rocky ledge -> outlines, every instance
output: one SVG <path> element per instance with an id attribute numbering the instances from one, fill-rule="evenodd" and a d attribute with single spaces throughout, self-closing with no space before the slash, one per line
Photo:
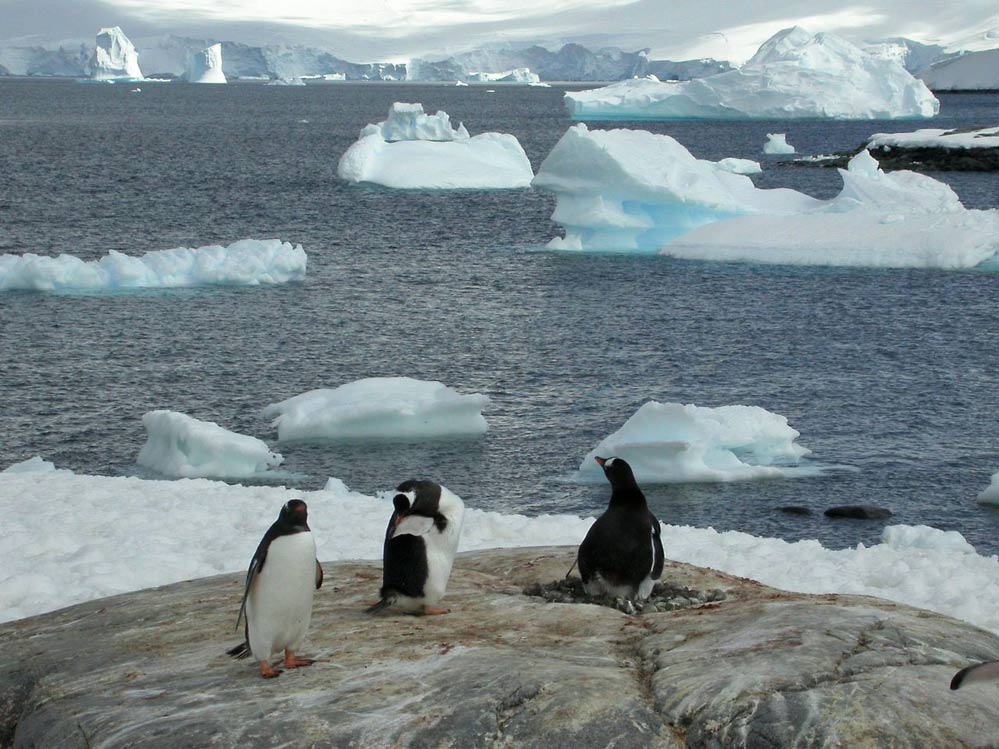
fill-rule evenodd
<path id="1" fill-rule="evenodd" d="M 364 615 L 381 581 L 378 562 L 348 562 L 324 565 L 328 580 L 317 596 L 310 641 L 302 654 L 321 659 L 314 665 L 263 681 L 252 664 L 227 658 L 223 651 L 241 638 L 232 631 L 242 589 L 242 575 L 219 576 L 105 599 L 0 626 L 0 745 L 19 747 L 597 747 L 999 747 L 999 684 L 976 684 L 952 693 L 948 681 L 960 667 L 999 655 L 999 637 L 943 616 L 867 597 L 795 595 L 687 564 L 667 564 L 665 580 L 693 591 L 722 591 L 678 609 L 631 616 L 606 606 L 552 602 L 522 593 L 526 587 L 561 579 L 573 560 L 574 548 L 538 548 L 470 553 L 458 557 L 446 601 L 454 613 L 430 617 Z"/>

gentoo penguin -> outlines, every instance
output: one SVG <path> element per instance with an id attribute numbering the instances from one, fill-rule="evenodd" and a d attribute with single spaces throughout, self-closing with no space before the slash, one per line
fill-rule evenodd
<path id="1" fill-rule="evenodd" d="M 650 596 L 655 580 L 660 577 L 664 564 L 664 553 L 660 535 L 660 522 L 649 510 L 645 497 L 636 482 L 630 465 L 624 459 L 595 457 L 611 484 L 612 492 L 607 510 L 594 522 L 579 548 L 577 560 L 585 592 L 590 596 L 605 595 L 643 600 Z"/>
<path id="2" fill-rule="evenodd" d="M 294 652 L 304 639 L 310 622 L 314 591 L 323 583 L 323 572 L 316 556 L 316 545 L 308 523 L 307 504 L 302 500 L 292 499 L 283 506 L 277 519 L 264 534 L 253 556 L 248 569 L 242 602 L 236 626 L 245 615 L 245 641 L 226 652 L 235 658 L 244 658 L 251 654 L 259 662 L 261 677 L 276 678 L 281 672 L 270 665 L 271 655 L 284 650 L 284 666 L 289 669 L 310 665 L 315 661 L 297 657 Z"/>
<path id="3" fill-rule="evenodd" d="M 955 691 L 966 684 L 980 681 L 999 680 L 999 661 L 988 661 L 966 667 L 955 674 L 951 681 L 950 688 Z"/>
<path id="4" fill-rule="evenodd" d="M 410 480 L 398 485 L 393 501 L 394 510 L 387 526 L 383 550 L 383 585 L 380 590 L 380 601 L 366 610 L 369 614 L 391 607 L 403 612 L 428 615 L 449 613 L 447 609 L 435 607 L 444 595 L 457 548 L 463 520 L 464 505 L 461 499 L 446 488 L 430 480 Z"/>

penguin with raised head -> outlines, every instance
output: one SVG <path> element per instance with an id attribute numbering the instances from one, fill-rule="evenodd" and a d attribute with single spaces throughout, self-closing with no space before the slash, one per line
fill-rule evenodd
<path id="1" fill-rule="evenodd" d="M 431 480 L 410 480 L 398 485 L 393 501 L 394 509 L 386 530 L 383 552 L 383 584 L 380 590 L 380 601 L 367 609 L 367 613 L 376 613 L 389 608 L 408 613 L 428 615 L 450 613 L 436 606 L 444 595 L 459 541 L 463 521 L 464 503 L 458 496 Z"/>
<path id="2" fill-rule="evenodd" d="M 966 667 L 957 672 L 950 683 L 950 690 L 956 690 L 967 684 L 982 681 L 994 681 L 999 680 L 999 661 L 987 661 Z"/>
<path id="3" fill-rule="evenodd" d="M 579 548 L 577 560 L 585 592 L 590 596 L 607 595 L 645 601 L 650 595 L 655 581 L 661 576 L 664 564 L 664 553 L 659 520 L 650 512 L 644 495 L 636 482 L 631 466 L 624 459 L 594 457 L 613 488 L 607 510 L 594 522 Z"/>
<path id="4" fill-rule="evenodd" d="M 314 591 L 323 584 L 323 570 L 316 557 L 316 544 L 309 526 L 307 506 L 303 500 L 292 499 L 283 506 L 277 519 L 266 532 L 258 545 L 248 568 L 242 601 L 236 625 L 245 617 L 245 641 L 226 652 L 234 658 L 244 658 L 252 654 L 259 664 L 261 677 L 275 678 L 282 672 L 270 665 L 270 658 L 275 653 L 284 652 L 283 665 L 289 669 L 311 665 L 313 660 L 298 657 L 295 652 L 304 639 L 310 623 Z"/>

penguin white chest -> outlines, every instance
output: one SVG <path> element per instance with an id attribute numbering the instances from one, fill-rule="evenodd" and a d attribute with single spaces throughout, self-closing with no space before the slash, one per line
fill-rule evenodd
<path id="1" fill-rule="evenodd" d="M 266 660 L 274 653 L 286 649 L 295 650 L 304 638 L 310 622 L 316 576 L 316 553 L 315 542 L 311 532 L 300 532 L 275 538 L 270 544 L 263 567 L 257 575 L 249 592 L 246 609 L 250 647 L 256 660 Z"/>

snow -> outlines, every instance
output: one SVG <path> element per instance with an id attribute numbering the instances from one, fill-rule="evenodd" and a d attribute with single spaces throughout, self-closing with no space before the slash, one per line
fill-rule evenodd
<path id="1" fill-rule="evenodd" d="M 758 162 L 747 159 L 730 157 L 719 160 L 717 163 L 718 168 L 731 173 L 746 175 L 762 173 L 761 165 Z"/>
<path id="2" fill-rule="evenodd" d="M 595 456 L 623 458 L 630 464 L 639 483 L 722 482 L 791 476 L 802 471 L 790 468 L 811 451 L 795 442 L 800 434 L 789 426 L 786 417 L 755 406 L 733 405 L 710 408 L 672 402 L 648 401 L 614 433 L 604 439 L 586 455 L 579 467 L 578 478 L 591 484 L 605 481 L 603 471 L 594 460 Z"/>
<path id="3" fill-rule="evenodd" d="M 391 514 L 391 488 L 408 476 L 395 477 L 374 496 L 350 490 L 333 477 L 321 491 L 299 491 L 282 487 L 238 486 L 202 479 L 163 481 L 78 475 L 66 470 L 19 472 L 0 471 L 0 512 L 5 518 L 0 537 L 0 621 L 8 621 L 115 594 L 223 573 L 242 573 L 259 540 L 287 500 L 299 497 L 307 502 L 321 560 L 380 559 L 386 521 Z M 751 578 L 779 588 L 809 593 L 847 593 L 873 595 L 951 615 L 999 634 L 999 558 L 978 555 L 959 534 L 922 526 L 888 526 L 879 545 L 830 550 L 811 540 L 793 543 L 731 531 L 664 525 L 663 540 L 668 558 Z M 522 516 L 467 508 L 459 550 L 546 545 L 576 545 L 584 537 L 593 519 L 566 515 Z"/>
<path id="4" fill-rule="evenodd" d="M 931 128 L 902 133 L 876 133 L 868 139 L 867 148 L 891 147 L 910 148 L 970 149 L 977 148 L 999 148 L 999 127 L 990 127 L 975 130 L 963 131 Z"/>
<path id="5" fill-rule="evenodd" d="M 98 33 L 96 39 L 96 47 L 90 62 L 91 76 L 97 80 L 138 80 L 144 78 L 138 63 L 138 55 L 134 46 L 119 26 L 106 28 L 102 28 Z"/>
<path id="6" fill-rule="evenodd" d="M 149 468 L 167 477 L 241 479 L 257 476 L 282 463 L 284 458 L 279 454 L 272 452 L 264 442 L 254 437 L 229 431 L 213 422 L 199 420 L 175 411 L 155 410 L 146 413 L 141 419 L 149 435 L 137 458 L 138 465 Z"/>
<path id="7" fill-rule="evenodd" d="M 862 150 L 840 174 L 844 184 L 840 194 L 829 200 L 819 200 L 790 189 L 757 189 L 749 177 L 729 172 L 718 163 L 696 159 L 676 139 L 639 130 L 590 130 L 582 123 L 570 127 L 541 165 L 532 185 L 556 193 L 557 200 L 552 219 L 565 228 L 565 237 L 551 240 L 549 249 L 618 252 L 657 252 L 686 259 L 878 267 L 999 268 L 999 211 L 966 210 L 952 189 L 944 183 L 910 171 L 883 172 L 868 151 Z"/>
<path id="8" fill-rule="evenodd" d="M 999 472 L 992 475 L 990 485 L 983 490 L 978 496 L 978 501 L 980 502 L 999 505 Z"/>
<path id="9" fill-rule="evenodd" d="M 994 48 L 967 53 L 937 62 L 919 75 L 929 88 L 942 91 L 949 90 L 992 90 L 999 89 L 999 49 Z M 992 40 L 993 48 L 999 43 L 999 39 Z"/>
<path id="10" fill-rule="evenodd" d="M 22 255 L 0 254 L 0 291 L 21 290 L 48 291 L 109 291 L 144 288 L 158 288 L 218 285 L 255 285 L 284 283 L 304 280 L 307 257 L 301 246 L 275 240 L 244 239 L 225 246 L 214 245 L 197 248 L 179 248 L 149 252 L 137 257 L 113 251 L 96 261 L 85 261 L 72 255 L 42 256 L 30 253 Z"/>
<path id="11" fill-rule="evenodd" d="M 392 105 L 387 121 L 369 125 L 362 129 L 358 139 L 341 157 L 337 168 L 340 178 L 353 183 L 370 183 L 398 189 L 491 189 L 524 188 L 530 184 L 533 173 L 528 157 L 514 136 L 495 132 L 483 133 L 471 138 L 463 125 L 453 130 L 447 113 L 439 111 L 434 115 L 425 115 L 422 105 L 397 102 Z"/>
<path id="12" fill-rule="evenodd" d="M 578 119 L 803 119 L 807 118 L 866 119 L 922 118 L 936 116 L 940 104 L 925 85 L 895 61 L 872 56 L 839 36 L 827 33 L 812 34 L 797 26 L 782 30 L 767 40 L 741 68 L 685 82 L 661 82 L 653 76 L 623 81 L 598 89 L 566 93 L 564 101 L 570 115 Z"/>
<path id="13" fill-rule="evenodd" d="M 795 148 L 786 142 L 786 134 L 782 133 L 767 133 L 767 140 L 763 147 L 763 153 L 771 155 L 787 155 L 795 153 Z"/>
<path id="14" fill-rule="evenodd" d="M 480 410 L 489 404 L 489 398 L 481 394 L 461 394 L 440 382 L 419 380 L 407 377 L 374 377 L 350 382 L 333 389 L 315 389 L 268 406 L 262 412 L 277 427 L 280 440 L 322 440 L 421 439 L 442 437 L 480 435 L 487 431 L 487 423 Z"/>
<path id="15" fill-rule="evenodd" d="M 197 52 L 193 53 L 189 59 L 187 78 L 189 82 L 196 83 L 221 84 L 227 83 L 222 64 L 222 47 L 220 42 Z"/>

